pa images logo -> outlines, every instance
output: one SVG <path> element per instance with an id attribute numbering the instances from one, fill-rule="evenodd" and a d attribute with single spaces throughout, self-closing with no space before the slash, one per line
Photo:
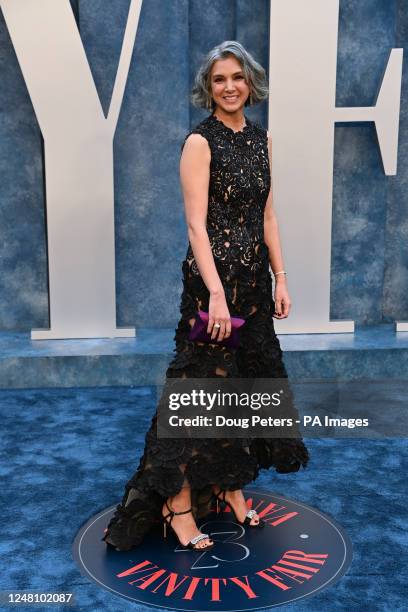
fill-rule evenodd
<path id="1" fill-rule="evenodd" d="M 340 579 L 346 572 L 352 560 L 352 545 L 345 531 L 332 518 L 313 508 L 289 499 L 259 490 L 244 490 L 248 508 L 254 508 L 266 523 L 262 530 L 246 528 L 236 522 L 230 510 L 226 508 L 219 514 L 212 512 L 198 523 L 202 531 L 209 534 L 216 545 L 207 551 L 181 550 L 173 533 L 164 541 L 160 525 L 151 531 L 140 546 L 129 551 L 117 552 L 100 540 L 116 507 L 107 509 L 88 521 L 78 533 L 73 544 L 73 556 L 82 573 L 102 587 L 107 589 L 121 597 L 153 607 L 163 607 L 174 610 L 219 611 L 254 610 L 277 606 L 311 596 Z"/>

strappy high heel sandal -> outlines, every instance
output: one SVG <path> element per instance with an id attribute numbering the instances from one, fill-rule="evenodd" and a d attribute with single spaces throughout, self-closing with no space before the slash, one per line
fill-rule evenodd
<path id="1" fill-rule="evenodd" d="M 194 537 L 185 545 L 181 543 L 177 534 L 171 524 L 172 520 L 175 515 L 180 515 L 192 512 L 191 506 L 188 510 L 177 512 L 171 509 L 166 500 L 165 504 L 170 513 L 163 515 L 163 537 L 166 538 L 167 536 L 167 527 L 169 527 L 175 534 L 179 542 L 182 549 L 189 549 L 202 551 L 214 547 L 214 542 L 205 546 L 198 547 L 196 544 L 204 539 L 209 539 L 209 534 L 201 533 Z M 167 519 L 170 518 L 169 522 Z"/>
<path id="2" fill-rule="evenodd" d="M 251 521 L 254 517 L 257 514 L 255 510 L 251 509 L 247 511 L 245 518 L 242 522 L 238 520 L 234 509 L 230 502 L 225 499 L 226 494 L 226 490 L 221 490 L 217 493 L 213 493 L 216 503 L 216 513 L 219 514 L 221 508 L 227 505 L 231 510 L 236 520 L 239 524 L 243 526 L 247 526 L 251 528 L 263 528 L 265 525 L 265 521 L 259 517 L 259 522 L 251 525 Z"/>

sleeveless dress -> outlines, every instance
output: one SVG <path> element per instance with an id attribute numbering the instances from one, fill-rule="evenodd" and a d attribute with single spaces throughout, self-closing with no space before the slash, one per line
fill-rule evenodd
<path id="1" fill-rule="evenodd" d="M 239 348 L 232 349 L 216 343 L 207 344 L 190 341 L 188 336 L 198 309 L 208 311 L 210 293 L 200 275 L 190 243 L 182 267 L 183 288 L 180 306 L 181 317 L 175 332 L 175 354 L 166 371 L 166 379 L 181 377 L 204 378 L 222 376 L 253 378 L 287 378 L 279 341 L 275 333 L 273 317 L 275 306 L 272 294 L 272 279 L 269 267 L 269 251 L 264 239 L 264 210 L 271 184 L 268 150 L 267 130 L 245 116 L 246 124 L 240 132 L 234 132 L 212 113 L 185 136 L 181 149 L 190 133 L 200 134 L 207 140 L 211 153 L 207 219 L 207 229 L 215 264 L 223 286 L 230 315 L 245 318 L 247 323 L 241 328 Z M 187 480 L 191 487 L 193 513 L 197 520 L 209 511 L 212 483 L 224 489 L 240 489 L 257 477 L 259 470 L 274 467 L 278 473 L 294 472 L 307 465 L 310 456 L 300 436 L 292 438 L 220 439 L 157 439 L 157 409 L 145 438 L 145 448 L 137 469 L 126 485 L 124 496 L 108 526 L 107 535 L 122 547 L 137 545 L 155 522 L 161 518 L 161 509 L 166 498 L 176 495 Z M 299 417 L 292 403 L 290 413 Z"/>

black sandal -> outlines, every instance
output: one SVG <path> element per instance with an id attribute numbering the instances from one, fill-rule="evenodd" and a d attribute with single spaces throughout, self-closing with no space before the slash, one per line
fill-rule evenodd
<path id="1" fill-rule="evenodd" d="M 252 528 L 263 528 L 266 524 L 264 520 L 260 518 L 258 523 L 252 524 L 251 525 L 251 521 L 257 513 L 253 508 L 247 511 L 244 521 L 239 521 L 237 517 L 234 509 L 230 502 L 225 499 L 226 494 L 226 490 L 219 489 L 221 490 L 216 493 L 213 492 L 216 502 L 216 512 L 218 515 L 222 506 L 228 505 L 234 515 L 236 521 L 242 526 L 248 526 Z"/>
<path id="2" fill-rule="evenodd" d="M 208 534 L 202 533 L 194 537 L 185 545 L 181 543 L 176 532 L 171 524 L 172 520 L 175 515 L 179 515 L 188 513 L 193 511 L 192 510 L 191 506 L 188 510 L 177 512 L 171 509 L 166 500 L 165 504 L 170 513 L 163 515 L 163 537 L 166 538 L 167 536 L 167 527 L 169 527 L 175 534 L 179 542 L 182 549 L 189 549 L 202 551 L 214 547 L 214 542 L 212 541 L 210 545 L 199 547 L 195 545 L 203 539 L 210 539 Z M 171 519 L 168 521 L 168 517 Z"/>

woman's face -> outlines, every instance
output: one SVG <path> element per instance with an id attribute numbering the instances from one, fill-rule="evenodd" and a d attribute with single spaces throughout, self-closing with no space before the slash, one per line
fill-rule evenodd
<path id="1" fill-rule="evenodd" d="M 211 91 L 214 101 L 218 107 L 227 112 L 235 112 L 244 107 L 245 102 L 249 95 L 250 89 L 245 79 L 245 76 L 240 63 L 235 57 L 229 57 L 224 59 L 215 61 L 212 67 L 211 74 Z"/>

